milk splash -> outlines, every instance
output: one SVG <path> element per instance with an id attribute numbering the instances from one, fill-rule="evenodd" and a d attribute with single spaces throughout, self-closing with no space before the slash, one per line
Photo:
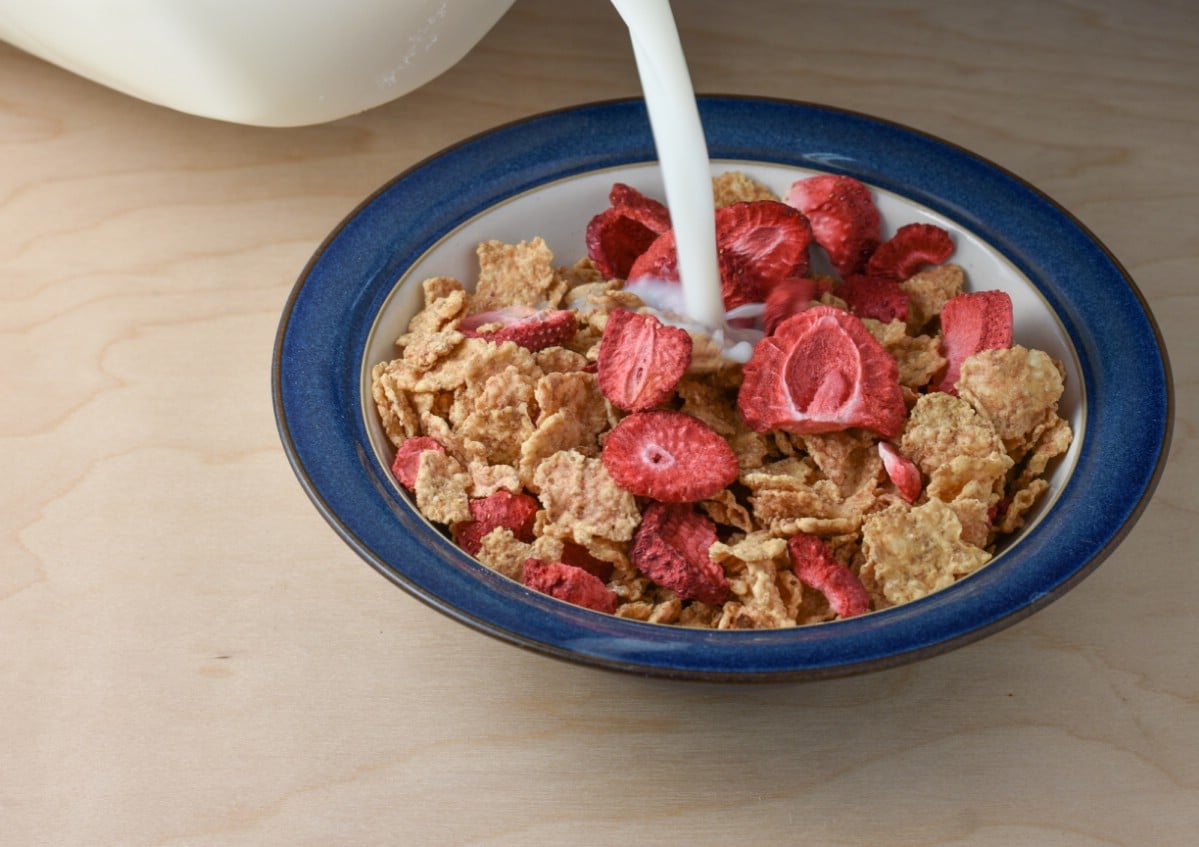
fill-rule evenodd
<path id="1" fill-rule="evenodd" d="M 710 161 L 696 100 L 669 0 L 610 0 L 628 27 L 663 177 L 666 198 L 676 239 L 682 294 L 680 305 L 675 286 L 636 284 L 629 286 L 651 307 L 667 316 L 673 313 L 688 320 L 670 322 L 694 328 L 696 324 L 721 344 L 727 357 L 745 361 L 759 333 L 728 326 L 724 310 L 715 235 L 714 201 Z"/>

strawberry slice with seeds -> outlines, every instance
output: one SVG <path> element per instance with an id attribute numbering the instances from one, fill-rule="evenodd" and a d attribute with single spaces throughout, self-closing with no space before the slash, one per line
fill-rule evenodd
<path id="1" fill-rule="evenodd" d="M 597 376 L 600 389 L 611 403 L 624 411 L 643 411 L 659 405 L 669 398 L 690 364 L 693 341 L 685 330 L 665 324 L 653 315 L 636 313 L 626 309 L 616 309 L 611 312 L 605 325 L 597 359 Z"/>
<path id="2" fill-rule="evenodd" d="M 657 584 L 669 589 L 683 600 L 696 600 L 712 605 L 719 605 L 727 599 L 731 588 L 721 567 L 710 559 L 709 550 L 717 540 L 716 524 L 688 505 L 656 503 L 646 509 L 634 538 L 630 553 L 631 562 Z"/>
<path id="3" fill-rule="evenodd" d="M 618 604 L 618 598 L 615 592 L 608 588 L 601 579 L 581 568 L 562 562 L 548 562 L 535 558 L 528 558 L 523 565 L 522 582 L 526 586 L 542 593 L 575 605 L 614 615 Z"/>
<path id="4" fill-rule="evenodd" d="M 801 211 L 809 219 L 815 242 L 826 251 L 833 266 L 842 277 L 861 271 L 881 240 L 881 216 L 868 187 L 854 178 L 842 175 L 825 174 L 798 180 L 790 188 L 785 202 Z"/>
<path id="5" fill-rule="evenodd" d="M 592 218 L 586 229 L 585 240 L 588 254 L 597 269 L 609 279 L 626 279 L 634 262 L 652 243 L 658 236 L 670 228 L 670 219 L 667 207 L 624 183 L 615 183 L 609 194 L 610 207 Z"/>
<path id="6" fill-rule="evenodd" d="M 782 280 L 807 274 L 809 267 L 809 249 L 812 239 L 811 228 L 806 218 L 794 208 L 777 201 L 762 200 L 736 203 L 718 209 L 715 214 L 717 256 L 725 309 L 730 310 L 747 303 L 763 302 L 770 289 Z M 679 281 L 677 248 L 674 231 L 669 230 L 658 237 L 633 265 L 629 272 L 628 280 L 648 278 L 670 281 Z"/>
<path id="7" fill-rule="evenodd" d="M 739 474 L 739 461 L 727 441 L 706 424 L 693 416 L 678 411 L 657 410 L 630 414 L 609 431 L 602 448 L 601 461 L 617 485 L 633 494 L 664 502 L 687 503 L 711 497 L 732 483 Z"/>
<path id="8" fill-rule="evenodd" d="M 458 330 L 468 337 L 480 338 L 496 344 L 511 341 L 534 352 L 553 346 L 560 346 L 572 339 L 578 329 L 577 318 L 572 310 L 536 309 L 529 306 L 510 306 L 471 315 L 460 322 Z"/>
<path id="9" fill-rule="evenodd" d="M 878 448 L 886 474 L 905 500 L 910 503 L 914 502 L 920 495 L 922 488 L 922 479 L 920 471 L 916 464 L 906 457 L 892 444 L 886 441 L 879 441 Z"/>
<path id="10" fill-rule="evenodd" d="M 845 301 L 850 311 L 860 318 L 870 318 L 886 323 L 896 320 L 906 321 L 909 313 L 909 297 L 896 279 L 860 274 L 854 274 L 845 278 L 837 289 L 837 295 Z"/>
<path id="11" fill-rule="evenodd" d="M 478 553 L 484 537 L 499 526 L 510 529 L 519 540 L 530 542 L 534 540 L 533 525 L 539 506 L 537 500 L 528 494 L 520 493 L 515 494 L 501 489 L 486 497 L 471 499 L 468 504 L 472 519 L 455 524 L 452 528 L 452 535 L 457 545 L 472 556 Z"/>
<path id="12" fill-rule="evenodd" d="M 947 261 L 954 252 L 954 245 L 950 233 L 939 226 L 923 223 L 912 223 L 899 228 L 891 238 L 879 245 L 867 262 L 866 270 L 869 275 L 891 278 L 900 281 L 908 279 L 926 265 L 938 265 Z"/>
<path id="13" fill-rule="evenodd" d="M 942 335 L 942 352 L 947 361 L 945 373 L 935 389 L 956 395 L 956 383 L 960 375 L 961 366 L 966 358 L 984 350 L 1009 348 L 1013 341 L 1013 309 L 1010 295 L 998 289 L 960 294 L 950 299 L 942 308 L 940 316 Z"/>
<path id="14" fill-rule="evenodd" d="M 815 305 L 823 293 L 831 291 L 831 283 L 826 279 L 815 279 L 811 277 L 793 277 L 781 281 L 770 289 L 765 300 L 763 316 L 763 329 L 767 335 L 772 334 L 779 324 L 784 320 Z"/>
<path id="15" fill-rule="evenodd" d="M 429 436 L 419 436 L 406 439 L 398 448 L 391 469 L 394 476 L 405 488 L 411 490 L 415 487 L 419 468 L 421 454 L 428 450 L 433 450 L 445 453 L 444 446 Z"/>
<path id="16" fill-rule="evenodd" d="M 826 542 L 814 535 L 800 534 L 789 539 L 788 548 L 794 572 L 801 583 L 818 591 L 826 597 L 832 610 L 841 618 L 850 618 L 870 611 L 870 597 L 862 582 L 853 571 L 834 557 Z"/>
<path id="17" fill-rule="evenodd" d="M 815 434 L 862 427 L 892 438 L 899 434 L 906 420 L 906 408 L 898 378 L 898 363 L 854 315 L 834 307 L 817 305 L 783 321 L 773 333 L 760 341 L 743 369 L 743 382 L 738 395 L 738 406 L 748 426 L 759 432 L 781 429 L 800 434 Z"/>

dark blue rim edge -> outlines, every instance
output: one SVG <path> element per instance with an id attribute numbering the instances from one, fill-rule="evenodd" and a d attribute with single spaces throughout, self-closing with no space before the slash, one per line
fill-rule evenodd
<path id="1" fill-rule="evenodd" d="M 1072 226 L 1101 253 L 1126 284 L 1147 322 L 1159 362 L 1162 388 L 1160 426 L 1153 438 L 1158 448 L 1142 485 L 1119 525 L 1082 565 L 1050 589 L 1027 598 L 1002 616 L 978 626 L 960 628 L 945 638 L 934 632 L 925 639 L 909 638 L 904 649 L 855 661 L 825 660 L 808 665 L 745 671 L 657 664 L 641 660 L 631 661 L 557 645 L 511 631 L 435 597 L 396 571 L 360 540 L 323 495 L 305 467 L 288 419 L 284 394 L 284 351 L 295 307 L 307 281 L 323 255 L 338 240 L 355 218 L 391 189 L 425 167 L 493 135 L 569 114 L 615 107 L 639 107 L 641 100 L 633 98 L 595 102 L 533 115 L 471 136 L 425 159 L 390 180 L 357 205 L 323 241 L 305 267 L 286 301 L 276 338 L 272 374 L 272 388 L 277 426 L 290 464 L 313 504 L 349 546 L 390 581 L 439 611 L 493 637 L 550 656 L 605 669 L 666 678 L 718 681 L 772 681 L 817 679 L 849 675 L 903 664 L 953 650 L 1015 623 L 1051 602 L 1094 570 L 1125 537 L 1145 509 L 1159 481 L 1168 453 L 1173 431 L 1174 403 L 1171 369 L 1161 333 L 1140 290 L 1108 249 L 1074 216 L 1031 185 L 1000 166 L 934 136 L 888 121 L 839 108 L 782 99 L 710 95 L 701 97 L 701 110 L 758 106 L 805 110 L 842 120 L 857 121 L 904 134 L 972 162 L 1017 185 Z M 796 161 L 797 157 L 740 156 L 734 145 L 711 144 L 713 158 L 736 159 L 839 170 L 835 162 Z M 935 599 L 940 603 L 959 586 L 913 604 L 867 617 L 889 616 L 901 627 Z M 598 638 L 618 637 L 644 627 L 660 632 L 664 627 L 614 619 L 620 632 Z M 528 603 L 558 618 L 564 603 L 533 596 Z M 920 197 L 916 200 L 961 222 L 962 211 L 939 207 L 935 198 Z M 891 185 L 885 174 L 860 177 L 909 197 L 903 185 Z M 739 652 L 754 638 L 750 633 L 718 633 L 718 637 L 739 639 Z M 652 160 L 652 153 L 608 162 L 610 167 Z M 827 636 L 853 621 L 806 629 L 808 635 L 819 629 Z M 455 564 L 480 569 L 479 565 L 454 551 Z M 1035 279 L 1019 257 L 1008 255 L 1019 267 Z M 572 172 L 595 170 L 594 164 L 582 164 Z M 578 613 L 595 618 L 593 613 L 570 609 L 566 618 Z M 1081 339 L 1071 330 L 1071 339 L 1077 346 Z M 553 177 L 559 179 L 571 175 L 563 170 Z M 523 187 L 526 191 L 550 179 Z M 1071 480 L 1063 497 L 1078 480 Z"/>

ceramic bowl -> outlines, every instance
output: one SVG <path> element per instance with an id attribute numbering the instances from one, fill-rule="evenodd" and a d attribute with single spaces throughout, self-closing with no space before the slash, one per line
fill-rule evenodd
<path id="1" fill-rule="evenodd" d="M 591 612 L 525 589 L 466 556 L 421 517 L 388 472 L 392 452 L 371 407 L 369 373 L 374 363 L 393 358 L 393 343 L 419 305 L 421 280 L 438 274 L 473 280 L 476 243 L 486 239 L 517 241 L 541 235 L 563 265 L 585 255 L 584 226 L 605 205 L 612 182 L 625 181 L 653 196 L 663 197 L 651 132 L 640 100 L 602 102 L 533 117 L 464 141 L 399 175 L 356 208 L 321 245 L 295 286 L 281 321 L 274 360 L 274 403 L 283 443 L 301 483 L 325 518 L 356 552 L 388 579 L 456 620 L 510 643 L 586 665 L 673 678 L 724 680 L 808 679 L 852 674 L 924 658 L 970 642 L 1020 620 L 1070 589 L 1107 557 L 1141 514 L 1161 473 L 1171 432 L 1173 403 L 1168 360 L 1157 326 L 1134 282 L 1092 233 L 1044 194 L 998 166 L 927 134 L 863 115 L 814 104 L 733 97 L 700 97 L 700 108 L 715 172 L 740 169 L 784 193 L 793 180 L 821 171 L 852 175 L 874 189 L 888 231 L 911 221 L 932 221 L 955 233 L 957 261 L 975 288 L 1000 288 L 1012 295 L 1017 343 L 1045 350 L 1064 365 L 1067 389 L 1060 408 L 1076 434 L 1026 528 L 986 567 L 951 587 L 912 603 L 856 618 L 782 631 L 709 631 L 643 623 Z"/>

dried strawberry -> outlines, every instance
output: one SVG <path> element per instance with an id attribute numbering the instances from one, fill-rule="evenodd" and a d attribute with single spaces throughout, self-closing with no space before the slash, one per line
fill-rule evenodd
<path id="1" fill-rule="evenodd" d="M 669 211 L 664 204 L 645 195 L 636 189 L 626 184 L 618 182 L 614 184 L 609 194 L 609 201 L 612 207 L 619 208 L 628 217 L 640 223 L 657 234 L 667 231 L 671 226 Z"/>
<path id="2" fill-rule="evenodd" d="M 716 524 L 687 505 L 656 503 L 647 508 L 633 540 L 630 556 L 633 564 L 657 584 L 669 589 L 682 599 L 692 599 L 718 606 L 728 598 L 730 587 L 724 572 L 709 556 L 709 549 L 717 541 Z"/>
<path id="3" fill-rule="evenodd" d="M 765 300 L 763 318 L 763 328 L 766 334 L 771 334 L 784 319 L 814 306 L 821 295 L 831 290 L 831 284 L 825 279 L 818 280 L 811 277 L 793 277 L 782 281 L 772 287 Z"/>
<path id="4" fill-rule="evenodd" d="M 835 307 L 817 305 L 783 321 L 772 334 L 758 343 L 751 358 L 743 367 L 743 381 L 737 401 L 743 418 L 757 432 L 780 429 L 800 434 L 814 434 L 862 427 L 894 438 L 904 427 L 906 412 L 896 361 L 855 316 Z"/>
<path id="5" fill-rule="evenodd" d="M 834 557 L 826 542 L 816 536 L 801 533 L 788 541 L 788 551 L 791 557 L 793 570 L 800 582 L 818 591 L 826 597 L 832 610 L 842 619 L 864 614 L 870 610 L 869 594 L 856 574 Z"/>
<path id="6" fill-rule="evenodd" d="M 827 174 L 806 178 L 793 183 L 787 197 L 787 203 L 801 211 L 810 221 L 814 239 L 827 253 L 833 266 L 842 277 L 861 271 L 881 241 L 881 216 L 869 189 L 860 181 L 848 176 Z"/>
<path id="7" fill-rule="evenodd" d="M 420 455 L 427 450 L 434 450 L 444 453 L 445 447 L 431 437 L 425 436 L 421 436 L 406 439 L 398 448 L 391 469 L 393 474 L 402 485 L 410 490 L 415 487 L 417 475 L 419 470 Z"/>
<path id="8" fill-rule="evenodd" d="M 794 208 L 776 201 L 762 200 L 730 204 L 715 212 L 716 242 L 724 305 L 727 311 L 748 303 L 762 302 L 771 288 L 782 280 L 807 274 L 809 266 L 809 248 L 812 238 L 811 229 L 806 218 Z M 650 278 L 671 281 L 679 281 L 678 259 L 674 231 L 670 230 L 659 236 L 632 266 L 627 277 L 631 280 Z"/>
<path id="9" fill-rule="evenodd" d="M 837 295 L 845 301 L 850 311 L 861 318 L 870 318 L 886 323 L 896 320 L 907 321 L 909 309 L 909 297 L 896 279 L 860 274 L 854 274 L 845 278 L 837 289 Z"/>
<path id="10" fill-rule="evenodd" d="M 878 447 L 884 468 L 889 478 L 899 491 L 901 495 L 907 502 L 912 503 L 919 497 L 922 487 L 922 477 L 919 469 L 911 460 L 906 457 L 890 442 L 880 441 Z"/>
<path id="11" fill-rule="evenodd" d="M 926 265 L 938 265 L 948 260 L 954 251 L 954 245 L 949 232 L 935 225 L 922 223 L 913 223 L 900 227 L 892 237 L 878 247 L 870 257 L 866 269 L 869 275 L 887 277 L 901 281 L 906 280 Z"/>
<path id="12" fill-rule="evenodd" d="M 560 559 L 562 563 L 581 568 L 605 582 L 610 579 L 614 570 L 613 563 L 599 559 L 590 554 L 587 549 L 581 545 L 571 542 L 564 542 Z"/>
<path id="13" fill-rule="evenodd" d="M 617 484 L 633 494 L 665 502 L 680 503 L 693 502 L 716 494 L 734 481 L 739 473 L 738 460 L 728 442 L 706 424 L 693 416 L 677 411 L 659 410 L 633 413 L 620 421 L 607 435 L 601 454 L 602 463 Z"/>
<path id="14" fill-rule="evenodd" d="M 611 311 L 605 326 L 597 359 L 597 376 L 600 389 L 612 404 L 626 411 L 642 411 L 658 406 L 670 397 L 691 362 L 692 339 L 685 330 L 665 324 L 653 315 L 636 313 L 623 308 Z"/>
<path id="15" fill-rule="evenodd" d="M 559 346 L 570 340 L 577 332 L 578 324 L 575 314 L 569 310 L 537 309 L 526 306 L 511 306 L 470 315 L 459 324 L 459 329 L 465 336 L 481 338 L 496 344 L 511 341 L 534 352 L 553 346 Z M 491 327 L 496 324 L 500 326 L 480 332 L 480 327 Z"/>
<path id="16" fill-rule="evenodd" d="M 537 500 L 528 494 L 521 493 L 515 494 L 502 489 L 486 497 L 470 499 L 469 507 L 472 519 L 455 524 L 452 528 L 453 539 L 463 550 L 472 555 L 477 555 L 484 537 L 499 526 L 510 529 L 519 540 L 530 542 L 534 540 L 533 527 L 535 517 L 539 507 Z"/>
<path id="17" fill-rule="evenodd" d="M 542 593 L 575 605 L 610 614 L 616 613 L 618 598 L 615 592 L 608 588 L 601 579 L 581 568 L 562 562 L 548 562 L 535 558 L 528 558 L 523 565 L 522 583 L 526 586 Z"/>
<path id="18" fill-rule="evenodd" d="M 961 294 L 949 300 L 942 308 L 940 317 L 942 333 L 942 352 L 947 361 L 946 370 L 936 389 L 956 395 L 955 385 L 959 377 L 962 362 L 971 355 L 984 350 L 1010 347 L 1013 340 L 1013 311 L 1010 296 L 999 289 Z"/>
<path id="19" fill-rule="evenodd" d="M 670 220 L 667 208 L 659 202 L 647 197 L 628 185 L 616 182 L 609 194 L 610 207 L 592 218 L 587 227 L 585 236 L 588 255 L 598 270 L 608 278 L 626 279 L 634 262 L 650 245 L 656 237 L 670 228 Z"/>

